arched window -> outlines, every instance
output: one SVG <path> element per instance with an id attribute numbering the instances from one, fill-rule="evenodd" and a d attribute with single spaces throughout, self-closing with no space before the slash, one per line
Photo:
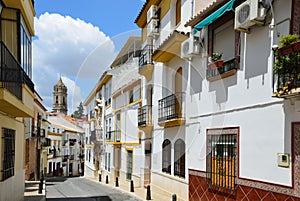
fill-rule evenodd
<path id="1" fill-rule="evenodd" d="M 181 0 L 177 0 L 176 5 L 176 25 L 178 25 L 180 23 L 181 19 Z"/>
<path id="2" fill-rule="evenodd" d="M 162 155 L 162 172 L 164 172 L 170 174 L 171 174 L 171 144 L 170 140 L 166 139 L 167 140 L 164 140 L 162 147 L 163 148 Z"/>
<path id="3" fill-rule="evenodd" d="M 184 178 L 185 178 L 185 144 L 183 140 L 182 139 L 178 139 L 175 143 L 174 148 L 174 175 Z"/>
<path id="4" fill-rule="evenodd" d="M 56 105 L 58 102 L 58 96 L 56 96 Z"/>

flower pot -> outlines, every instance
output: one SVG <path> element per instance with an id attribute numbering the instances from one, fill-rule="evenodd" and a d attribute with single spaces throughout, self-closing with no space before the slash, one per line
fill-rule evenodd
<path id="1" fill-rule="evenodd" d="M 222 60 L 218 60 L 215 62 L 217 67 L 223 67 L 223 65 L 224 61 Z"/>
<path id="2" fill-rule="evenodd" d="M 281 56 L 288 55 L 292 53 L 293 51 L 292 45 L 290 44 L 291 45 L 287 45 L 278 49 L 278 55 Z"/>
<path id="3" fill-rule="evenodd" d="M 300 41 L 298 42 L 293 43 L 293 50 L 298 52 L 299 50 L 300 52 Z"/>

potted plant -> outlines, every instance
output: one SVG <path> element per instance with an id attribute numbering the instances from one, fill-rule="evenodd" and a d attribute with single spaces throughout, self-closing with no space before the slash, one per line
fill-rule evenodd
<path id="1" fill-rule="evenodd" d="M 292 53 L 294 51 L 299 51 L 300 49 L 300 43 L 297 42 L 299 42 L 299 38 L 297 34 L 292 34 L 294 35 L 289 34 L 289 35 L 282 36 L 280 40 L 279 41 L 280 46 L 279 46 L 278 50 L 278 54 L 279 56 L 288 55 Z"/>
<path id="2" fill-rule="evenodd" d="M 223 65 L 223 60 L 221 59 L 223 54 L 224 53 L 218 53 L 216 52 L 212 54 L 209 58 L 209 62 L 208 66 L 212 69 L 216 69 L 216 68 L 224 66 Z"/>

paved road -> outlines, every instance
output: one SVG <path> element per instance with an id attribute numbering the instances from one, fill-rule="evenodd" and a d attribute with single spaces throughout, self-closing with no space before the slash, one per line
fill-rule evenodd
<path id="1" fill-rule="evenodd" d="M 46 200 L 49 201 L 82 201 L 140 201 L 136 198 L 127 193 L 117 189 L 115 189 L 105 184 L 99 183 L 84 178 L 76 177 L 71 178 L 52 178 L 47 179 L 46 184 Z"/>

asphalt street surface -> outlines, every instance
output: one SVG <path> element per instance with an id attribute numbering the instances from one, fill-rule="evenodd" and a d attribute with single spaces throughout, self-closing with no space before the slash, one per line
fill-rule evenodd
<path id="1" fill-rule="evenodd" d="M 95 182 L 88 179 L 77 177 L 70 178 L 48 178 L 46 181 L 46 200 L 49 201 L 108 201 L 138 201 L 140 200 L 126 192 L 119 190 L 105 184 Z"/>

